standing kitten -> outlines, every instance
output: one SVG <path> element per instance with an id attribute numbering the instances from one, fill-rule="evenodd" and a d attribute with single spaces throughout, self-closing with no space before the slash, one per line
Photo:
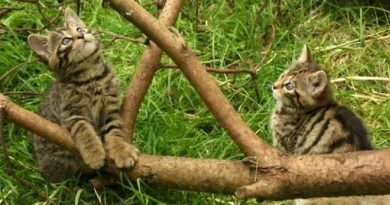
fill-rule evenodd
<path id="1" fill-rule="evenodd" d="M 86 168 L 97 170 L 103 166 L 106 155 L 113 160 L 119 168 L 130 167 L 134 165 L 137 160 L 139 151 L 136 147 L 124 141 L 123 125 L 120 115 L 120 107 L 118 97 L 118 80 L 104 61 L 101 52 L 101 45 L 95 34 L 89 29 L 85 25 L 71 9 L 67 8 L 65 12 L 65 25 L 55 31 L 50 32 L 48 36 L 44 36 L 33 34 L 28 37 L 28 42 L 31 48 L 47 62 L 50 68 L 54 72 L 56 80 L 48 91 L 39 108 L 39 114 L 49 120 L 67 129 L 79 151 L 80 157 L 38 136 L 33 135 L 33 144 L 40 172 L 48 181 L 57 182 L 82 171 Z"/>
<path id="2" fill-rule="evenodd" d="M 283 152 L 293 154 L 314 154 L 344 152 L 360 150 L 370 150 L 372 147 L 362 122 L 353 112 L 346 107 L 337 104 L 332 98 L 332 90 L 326 74 L 312 59 L 309 49 L 305 45 L 301 54 L 297 62 L 280 75 L 279 79 L 272 85 L 273 95 L 277 102 L 271 117 L 271 128 L 275 146 Z"/>

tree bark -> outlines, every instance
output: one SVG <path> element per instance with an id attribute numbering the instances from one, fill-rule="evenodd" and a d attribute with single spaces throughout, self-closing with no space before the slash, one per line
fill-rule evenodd
<path id="1" fill-rule="evenodd" d="M 388 160 L 390 149 L 384 150 L 353 152 L 341 154 L 321 155 L 281 156 L 265 164 L 254 164 L 258 161 L 254 158 L 244 161 L 204 159 L 196 159 L 177 157 L 142 155 L 134 168 L 130 170 L 123 170 L 130 179 L 142 178 L 151 183 L 176 189 L 220 193 L 236 193 L 237 196 L 245 198 L 252 197 L 277 200 L 295 198 L 354 195 L 385 194 L 390 194 L 390 160 Z M 16 105 L 0 94 L 0 105 L 5 113 L 7 119 L 63 147 L 75 151 L 75 147 L 69 137 L 67 131 L 55 124 L 43 118 Z"/>
<path id="2" fill-rule="evenodd" d="M 280 153 L 258 138 L 253 132 L 243 121 L 224 96 L 215 82 L 211 79 L 194 54 L 186 45 L 183 39 L 175 32 L 171 33 L 166 27 L 161 24 L 134 1 L 111 0 L 111 4 L 124 16 L 135 24 L 172 58 L 195 88 L 206 104 L 242 151 L 250 157 L 243 161 L 200 159 L 177 157 L 142 155 L 134 168 L 130 170 L 123 170 L 126 175 L 132 179 L 140 177 L 151 183 L 178 189 L 211 192 L 233 193 L 242 198 L 255 197 L 265 199 L 281 199 L 329 196 L 336 196 L 370 194 L 390 194 L 390 160 L 388 160 L 390 149 L 385 150 L 353 152 L 340 154 L 318 155 L 287 156 Z M 68 132 L 59 126 L 44 119 L 39 116 L 20 107 L 10 101 L 0 93 L 0 105 L 5 113 L 7 119 L 51 141 L 72 151 L 77 152 Z"/>
<path id="3" fill-rule="evenodd" d="M 133 79 L 127 90 L 124 100 L 122 104 L 122 116 L 124 123 L 124 130 L 127 137 L 128 135 L 128 141 L 132 141 L 133 131 L 135 124 L 136 119 L 142 102 L 155 73 L 159 69 L 161 65 L 161 59 L 162 51 L 154 42 L 150 41 L 150 43 L 146 49 L 143 54 L 140 62 L 137 68 Z M 174 25 L 175 22 L 180 11 L 180 9 L 184 0 L 167 0 L 161 13 L 159 19 L 160 23 L 168 27 Z"/>
<path id="4" fill-rule="evenodd" d="M 268 161 L 277 157 L 278 151 L 274 149 L 269 145 L 259 139 L 256 135 L 245 123 L 226 98 L 214 80 L 209 75 L 195 55 L 186 45 L 184 41 L 179 34 L 162 25 L 151 15 L 138 4 L 134 1 L 116 0 L 111 0 L 111 6 L 119 12 L 124 17 L 135 25 L 162 49 L 167 53 L 181 70 L 222 126 L 226 129 L 231 138 L 247 156 L 261 156 L 260 161 Z"/>
<path id="5" fill-rule="evenodd" d="M 34 113 L 24 109 L 10 101 L 0 92 L 0 106 L 3 106 L 4 111 L 8 120 L 9 120 L 40 136 L 45 138 L 51 142 L 62 146 L 71 151 L 77 152 L 77 148 L 74 145 L 68 132 L 63 128 L 56 124 L 50 122 Z"/>

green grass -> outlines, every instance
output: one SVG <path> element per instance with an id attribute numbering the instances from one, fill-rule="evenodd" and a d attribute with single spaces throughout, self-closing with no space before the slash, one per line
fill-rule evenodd
<path id="1" fill-rule="evenodd" d="M 274 103 L 269 87 L 272 83 L 299 53 L 303 44 L 307 43 L 312 49 L 314 57 L 333 78 L 337 78 L 356 75 L 390 77 L 390 38 L 382 38 L 390 35 L 390 12 L 383 9 L 371 6 L 362 7 L 338 5 L 329 1 L 311 1 L 301 0 L 282 1 L 281 14 L 277 16 L 277 9 L 273 1 L 264 1 L 245 0 L 241 1 L 207 0 L 200 2 L 200 21 L 203 26 L 203 32 L 195 32 L 195 2 L 186 1 L 176 25 L 188 43 L 189 47 L 197 52 L 199 58 L 205 65 L 218 68 L 233 64 L 244 68 L 250 65 L 258 65 L 256 81 L 240 87 L 250 77 L 245 74 L 231 75 L 213 75 L 214 79 L 220 84 L 226 96 L 252 129 L 265 140 L 270 142 L 271 138 L 268 131 L 268 119 Z M 243 155 L 220 126 L 185 78 L 178 70 L 166 69 L 157 73 L 140 110 L 135 130 L 135 142 L 144 153 L 202 158 L 233 159 L 242 159 Z M 5 133 L 11 160 L 16 165 L 15 174 L 31 182 L 38 189 L 50 196 L 50 200 L 43 200 L 29 187 L 23 185 L 17 180 L 7 174 L 5 164 L 0 162 L 0 204 L 196 204 L 256 204 L 254 200 L 239 200 L 232 196 L 171 190 L 148 185 L 141 181 L 133 182 L 123 179 L 121 185 L 115 188 L 107 188 L 95 192 L 75 177 L 60 184 L 49 184 L 40 177 L 35 166 L 29 141 L 31 134 L 7 121 Z M 335 98 L 342 103 L 348 105 L 363 118 L 371 135 L 371 139 L 377 148 L 390 147 L 390 84 L 376 81 L 349 81 L 335 84 Z M 0 75 L 17 64 L 30 60 L 35 56 L 26 44 L 26 39 L 30 32 L 15 30 L 19 28 L 42 28 L 45 22 L 32 3 L 16 3 L 10 0 L 0 0 L 0 5 L 22 8 L 0 17 Z M 94 0 L 84 4 L 81 16 L 88 26 L 101 29 L 136 38 L 144 38 L 137 28 L 125 21 L 112 9 L 101 8 L 99 0 Z M 43 93 L 53 78 L 42 63 L 33 63 L 22 67 L 7 77 L 0 85 L 2 92 L 26 91 L 30 92 Z M 144 48 L 142 45 L 119 40 L 104 50 L 105 58 L 111 62 L 121 80 L 121 89 L 123 93 L 131 79 Z M 10 99 L 29 110 L 35 111 L 41 100 L 41 96 L 29 96 L 9 95 Z M 52 18 L 59 9 L 42 6 L 47 17 Z M 103 43 L 108 43 L 112 37 L 103 34 Z M 260 96 L 257 100 L 253 85 L 258 88 Z M 162 60 L 167 63 L 172 62 L 165 55 Z M 260 13 L 260 8 L 265 2 L 269 2 Z M 147 7 L 153 13 L 155 8 Z M 54 25 L 62 24 L 60 19 Z M 39 33 L 47 33 L 47 28 Z M 51 1 L 39 1 L 44 4 Z"/>

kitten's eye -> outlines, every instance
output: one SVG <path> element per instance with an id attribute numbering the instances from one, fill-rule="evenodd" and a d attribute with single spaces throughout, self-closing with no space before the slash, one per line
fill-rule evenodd
<path id="1" fill-rule="evenodd" d="M 73 40 L 70 38 L 63 38 L 62 43 L 62 45 L 67 45 Z"/>
<path id="2" fill-rule="evenodd" d="M 85 29 L 81 28 L 82 27 L 78 27 L 77 26 L 76 31 L 80 33 L 85 33 Z"/>
<path id="3" fill-rule="evenodd" d="M 284 86 L 287 91 L 291 91 L 294 87 L 292 83 L 287 83 L 285 84 L 284 85 Z"/>

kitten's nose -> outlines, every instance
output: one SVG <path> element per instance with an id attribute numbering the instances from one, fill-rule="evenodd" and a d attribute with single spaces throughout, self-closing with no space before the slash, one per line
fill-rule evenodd
<path id="1" fill-rule="evenodd" d="M 78 39 L 84 39 L 84 34 L 80 34 L 75 37 Z"/>
<path id="2" fill-rule="evenodd" d="M 272 86 L 273 91 L 274 90 L 278 88 L 277 87 L 274 83 Z"/>

